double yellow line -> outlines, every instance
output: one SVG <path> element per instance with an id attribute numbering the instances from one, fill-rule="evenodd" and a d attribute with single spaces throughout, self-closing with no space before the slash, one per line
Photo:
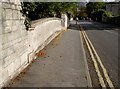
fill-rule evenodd
<path id="1" fill-rule="evenodd" d="M 80 34 L 83 38 L 84 39 L 90 53 L 91 57 L 92 60 L 95 68 L 95 70 L 97 74 L 100 84 L 102 88 L 106 88 L 106 85 L 104 80 L 101 74 L 100 70 L 98 66 L 98 62 L 100 66 L 101 67 L 105 78 L 108 84 L 111 89 L 115 89 L 114 88 L 112 81 L 111 81 L 109 76 L 108 75 L 107 71 L 102 62 L 95 49 L 87 35 L 83 28 L 79 25 L 81 30 L 80 33 Z"/>

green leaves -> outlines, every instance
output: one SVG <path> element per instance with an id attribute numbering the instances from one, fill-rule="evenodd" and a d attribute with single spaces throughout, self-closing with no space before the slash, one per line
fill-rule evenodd
<path id="1" fill-rule="evenodd" d="M 23 2 L 22 5 L 22 13 L 29 17 L 31 20 L 34 20 L 42 18 L 54 16 L 55 13 L 57 17 L 60 17 L 61 13 L 68 13 L 72 15 L 73 15 L 75 10 L 76 10 L 77 6 L 76 8 L 76 3 L 72 2 L 68 3 L 62 2 Z M 27 13 L 28 11 L 28 15 Z"/>
<path id="2" fill-rule="evenodd" d="M 76 15 L 73 15 L 77 13 L 76 12 L 77 4 L 73 2 L 65 3 L 67 2 L 21 2 L 22 7 L 22 11 L 21 11 L 26 17 L 25 23 L 26 27 L 29 27 L 30 25 L 30 21 L 35 20 L 42 18 L 52 17 L 56 16 L 57 17 L 61 17 L 61 13 L 67 13 L 69 17 L 73 16 L 72 17 Z"/>
<path id="3" fill-rule="evenodd" d="M 92 13 L 98 10 L 99 9 L 105 9 L 105 2 L 91 2 L 87 3 L 86 7 L 87 5 L 87 13 L 89 17 L 92 17 Z"/>

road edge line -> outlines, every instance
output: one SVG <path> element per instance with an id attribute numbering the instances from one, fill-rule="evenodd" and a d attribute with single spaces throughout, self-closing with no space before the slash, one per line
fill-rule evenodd
<path id="1" fill-rule="evenodd" d="M 85 51 L 83 44 L 83 40 L 81 35 L 82 35 L 80 31 L 80 27 L 79 30 L 80 36 L 82 47 L 83 51 L 82 49 L 83 53 L 83 54 L 85 66 L 87 78 L 88 87 L 92 87 L 90 88 L 94 87 L 92 86 L 92 82 L 89 70 L 88 63 L 86 58 Z M 79 25 L 78 24 L 78 26 L 79 26 Z"/>

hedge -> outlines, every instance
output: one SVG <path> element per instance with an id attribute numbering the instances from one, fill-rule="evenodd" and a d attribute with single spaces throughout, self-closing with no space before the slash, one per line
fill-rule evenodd
<path id="1" fill-rule="evenodd" d="M 108 12 L 105 12 L 102 16 L 102 22 L 113 24 L 119 25 L 120 27 L 120 15 L 118 16 L 112 16 L 112 14 Z"/>

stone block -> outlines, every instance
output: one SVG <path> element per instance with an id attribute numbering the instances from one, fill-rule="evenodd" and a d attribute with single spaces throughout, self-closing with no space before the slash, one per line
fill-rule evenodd
<path id="1" fill-rule="evenodd" d="M 17 39 L 16 39 L 6 43 L 2 45 L 2 50 L 4 50 L 12 46 L 14 47 L 14 46 L 19 43 L 23 40 L 24 40 L 24 37 L 22 37 Z M 12 36 L 11 35 L 11 37 L 12 37 Z M 1 41 L 1 43 L 2 43 L 2 42 Z M 15 49 L 16 48 L 14 48 L 14 49 Z"/>
<path id="2" fill-rule="evenodd" d="M 21 18 L 20 16 L 20 22 L 23 28 L 23 24 L 24 26 L 25 28 L 24 21 L 26 20 L 22 19 Z M 24 18 L 24 17 L 23 16 L 23 18 Z"/>
<path id="3" fill-rule="evenodd" d="M 0 84 L 4 83 L 3 82 L 2 70 L 0 68 Z"/>
<path id="4" fill-rule="evenodd" d="M 6 49 L 5 49 L 0 52 L 1 54 L 1 59 L 3 59 L 7 58 L 10 54 L 8 50 L 10 49 L 8 48 Z"/>
<path id="5" fill-rule="evenodd" d="M 3 58 L 7 57 L 7 55 L 7 53 L 5 57 L 5 55 L 3 55 L 3 51 L 0 51 L 0 60 L 3 60 Z"/>
<path id="6" fill-rule="evenodd" d="M 18 29 L 17 25 L 15 25 L 15 22 L 11 28 L 13 32 L 17 31 Z"/>
<path id="7" fill-rule="evenodd" d="M 7 3 L 11 0 L 2 0 L 2 2 Z"/>
<path id="8" fill-rule="evenodd" d="M 20 23 L 20 21 L 18 20 L 14 20 L 13 26 L 17 26 L 15 27 L 20 26 L 21 26 Z"/>
<path id="9" fill-rule="evenodd" d="M 2 43 L 4 47 L 4 44 L 8 43 L 12 40 L 14 39 L 13 36 L 13 34 L 11 33 L 6 33 L 6 34 L 2 34 Z M 4 29 L 3 32 L 4 33 Z"/>
<path id="10" fill-rule="evenodd" d="M 11 56 L 12 54 L 8 56 L 4 59 L 3 66 L 5 68 L 11 64 L 14 60 L 14 56 Z"/>
<path id="11" fill-rule="evenodd" d="M 5 27 L 10 26 L 11 28 L 13 21 L 14 20 L 5 20 L 3 23 L 3 24 Z"/>
<path id="12" fill-rule="evenodd" d="M 2 20 L 2 2 L 0 2 L 0 20 Z"/>
<path id="13" fill-rule="evenodd" d="M 15 8 L 15 10 L 17 10 L 17 6 L 18 5 L 14 4 Z"/>
<path id="14" fill-rule="evenodd" d="M 19 8 L 17 4 L 16 6 L 16 10 L 19 10 Z"/>
<path id="15" fill-rule="evenodd" d="M 12 38 L 11 36 L 12 41 L 22 37 L 21 31 L 19 29 L 17 30 L 12 33 Z"/>
<path id="16" fill-rule="evenodd" d="M 0 35 L 0 54 L 2 50 L 2 35 Z M 0 55 L 0 61 L 1 59 L 1 53 Z"/>
<path id="17" fill-rule="evenodd" d="M 14 0 L 10 0 L 11 3 L 14 3 L 16 1 Z"/>
<path id="18" fill-rule="evenodd" d="M 7 34 L 2 34 L 2 38 L 1 36 L 2 40 L 2 44 L 4 44 L 8 42 L 8 38 Z"/>
<path id="19" fill-rule="evenodd" d="M 0 36 L 2 33 L 2 27 L 3 25 L 1 19 L 0 21 Z"/>
<path id="20" fill-rule="evenodd" d="M 19 21 L 20 21 L 22 14 L 19 10 L 18 12 L 18 17 Z"/>
<path id="21" fill-rule="evenodd" d="M 14 45 L 20 42 L 21 40 L 22 42 L 22 38 L 18 38 L 18 39 L 11 41 L 11 45 Z"/>
<path id="22" fill-rule="evenodd" d="M 4 9 L 2 9 L 2 19 L 3 21 L 6 20 L 6 10 Z"/>
<path id="23" fill-rule="evenodd" d="M 20 19 L 24 21 L 25 19 L 25 18 L 21 13 L 20 16 L 21 14 Z"/>
<path id="24" fill-rule="evenodd" d="M 18 5 L 18 9 L 19 11 L 23 9 L 22 8 L 21 5 Z"/>
<path id="25" fill-rule="evenodd" d="M 21 65 L 21 61 L 19 57 L 17 57 L 16 59 L 15 57 L 14 65 L 14 69 L 15 71 L 19 69 Z"/>
<path id="26" fill-rule="evenodd" d="M 0 54 L 1 52 L 2 50 L 2 45 L 0 43 Z M 0 60 L 2 60 L 2 55 L 1 53 L 0 55 Z M 2 42 L 1 41 L 1 43 L 2 43 Z"/>
<path id="27" fill-rule="evenodd" d="M 19 5 L 20 5 L 20 0 L 14 0 L 14 4 Z"/>
<path id="28" fill-rule="evenodd" d="M 7 66 L 8 68 L 8 73 L 10 77 L 14 72 L 14 63 L 13 62 Z"/>
<path id="29" fill-rule="evenodd" d="M 0 70 L 4 69 L 3 68 L 3 61 L 4 60 L 0 59 Z"/>
<path id="30" fill-rule="evenodd" d="M 8 56 L 4 59 L 3 66 L 4 68 L 8 66 L 12 63 L 13 59 L 13 57 L 12 56 Z"/>
<path id="31" fill-rule="evenodd" d="M 27 33 L 26 30 L 22 30 L 21 33 L 21 35 L 25 37 L 26 35 L 27 37 Z"/>
<path id="32" fill-rule="evenodd" d="M 12 9 L 5 9 L 6 13 L 6 20 L 9 20 L 13 18 L 12 15 Z M 14 14 L 14 13 L 13 12 L 13 14 Z"/>
<path id="33" fill-rule="evenodd" d="M 2 44 L 2 50 L 4 50 L 8 48 L 12 45 L 12 42 L 7 42 L 9 43 Z"/>
<path id="34" fill-rule="evenodd" d="M 8 26 L 4 28 L 3 33 L 4 34 L 13 32 L 12 31 L 12 30 L 10 26 L 8 28 Z"/>
<path id="35" fill-rule="evenodd" d="M 4 52 L 2 52 L 2 58 L 4 58 L 4 61 L 3 66 L 5 67 L 12 63 L 14 60 L 19 60 L 17 58 L 22 54 L 26 52 L 27 48 L 26 50 L 25 47 L 21 46 L 23 47 L 18 47 L 18 49 L 17 49 L 12 46 L 13 47 L 9 47 L 9 48 L 4 50 Z M 16 45 L 19 46 L 19 45 L 20 44 Z M 7 52 L 6 54 L 4 53 Z M 19 59 L 20 61 L 20 58 Z M 21 65 L 21 64 L 20 63 L 20 65 Z"/>
<path id="36" fill-rule="evenodd" d="M 18 12 L 17 14 L 18 11 L 17 10 L 13 10 L 13 19 L 18 19 Z"/>
<path id="37" fill-rule="evenodd" d="M 7 47 L 8 51 L 9 56 L 10 55 L 14 53 L 15 51 L 14 47 L 12 46 L 11 45 L 8 49 Z"/>
<path id="38" fill-rule="evenodd" d="M 11 54 L 15 57 L 17 57 L 24 53 L 26 50 L 26 48 L 24 47 L 22 47 L 18 49 L 17 48 L 14 54 Z"/>
<path id="39" fill-rule="evenodd" d="M 12 8 L 10 7 L 12 6 L 8 3 L 2 3 L 3 8 L 8 9 Z"/>
<path id="40" fill-rule="evenodd" d="M 7 81 L 9 76 L 8 75 L 8 69 L 6 68 L 5 67 L 2 71 L 2 76 L 3 82 L 6 82 Z"/>
<path id="41" fill-rule="evenodd" d="M 12 11 L 13 10 L 15 10 L 16 9 L 14 4 L 11 4 Z"/>
<path id="42" fill-rule="evenodd" d="M 21 62 L 21 66 L 27 63 L 28 61 L 27 55 L 28 57 L 28 55 L 26 51 L 20 56 Z"/>
<path id="43" fill-rule="evenodd" d="M 22 41 L 20 41 L 20 42 L 13 45 L 14 50 L 16 51 L 23 47 L 24 45 Z"/>

